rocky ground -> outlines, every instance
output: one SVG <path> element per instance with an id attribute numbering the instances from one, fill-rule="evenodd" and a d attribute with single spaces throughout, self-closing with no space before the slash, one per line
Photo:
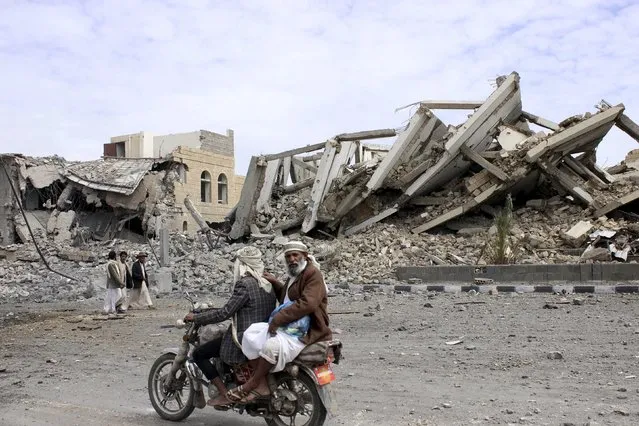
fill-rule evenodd
<path id="1" fill-rule="evenodd" d="M 639 424 L 639 344 L 638 297 L 625 295 L 564 296 L 560 295 L 393 293 L 360 293 L 351 290 L 329 298 L 332 327 L 345 345 L 345 359 L 335 370 L 338 379 L 334 386 L 338 401 L 337 415 L 331 422 L 336 425 L 467 425 L 471 424 L 630 425 Z M 176 346 L 182 332 L 164 327 L 184 315 L 188 305 L 178 298 L 157 299 L 157 311 L 135 311 L 120 320 L 98 320 L 100 301 L 0 304 L 0 425 L 110 425 L 114 424 L 147 425 L 167 424 L 156 415 L 149 402 L 146 387 L 148 369 L 164 347 Z M 260 419 L 197 409 L 184 425 L 264 425 Z M 212 298 L 218 306 L 225 299 Z"/>

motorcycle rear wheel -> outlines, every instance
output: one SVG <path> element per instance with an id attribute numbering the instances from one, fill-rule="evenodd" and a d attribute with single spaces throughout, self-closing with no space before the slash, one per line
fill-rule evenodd
<path id="1" fill-rule="evenodd" d="M 153 407 L 159 416 L 166 420 L 178 422 L 188 418 L 195 408 L 194 402 L 195 391 L 192 383 L 184 367 L 183 367 L 176 373 L 175 384 L 171 389 L 166 389 L 163 384 L 163 380 L 171 369 L 175 354 L 168 353 L 162 355 L 156 360 L 151 368 L 148 379 L 148 387 L 149 397 Z M 177 403 L 177 409 L 172 409 L 166 406 L 171 402 Z M 188 395 L 185 401 L 182 399 L 184 390 L 188 390 Z"/>
<path id="2" fill-rule="evenodd" d="M 295 378 L 286 373 L 279 375 L 277 382 L 278 388 L 282 387 L 291 390 L 304 400 L 305 404 L 299 404 L 298 408 L 303 405 L 305 409 L 310 406 L 312 409 L 307 421 L 299 424 L 299 420 L 295 419 L 295 422 L 291 423 L 291 417 L 282 416 L 274 414 L 272 419 L 265 419 L 268 426 L 288 426 L 292 424 L 300 426 L 323 426 L 327 416 L 327 411 L 323 404 L 314 380 L 306 374 L 301 373 Z"/>

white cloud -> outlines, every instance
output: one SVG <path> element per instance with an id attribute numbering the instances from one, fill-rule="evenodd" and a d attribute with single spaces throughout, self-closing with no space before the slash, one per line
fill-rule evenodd
<path id="1" fill-rule="evenodd" d="M 558 0 L 548 3 L 497 0 L 440 2 L 411 0 L 401 1 L 223 1 L 16 1 L 0 3 L 0 124 L 2 131 L 0 151 L 19 151 L 32 155 L 58 154 L 73 160 L 100 157 L 103 145 L 111 135 L 147 130 L 160 135 L 203 128 L 223 133 L 228 126 L 236 131 L 237 171 L 244 174 L 251 154 L 270 153 L 321 141 L 337 133 L 402 125 L 408 112 L 393 113 L 394 108 L 421 99 L 483 99 L 491 93 L 489 80 L 514 70 L 520 72 L 524 109 L 556 121 L 591 110 L 600 99 L 626 104 L 627 113 L 639 120 L 638 82 L 639 8 L 632 0 Z M 620 131 L 612 132 L 599 149 L 599 162 L 616 163 L 637 144 Z M 441 118 L 459 120 L 464 115 L 441 113 Z"/>

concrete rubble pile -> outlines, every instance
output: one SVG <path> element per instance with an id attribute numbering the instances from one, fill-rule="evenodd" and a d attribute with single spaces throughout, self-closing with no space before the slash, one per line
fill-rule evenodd
<path id="1" fill-rule="evenodd" d="M 591 229 L 623 214 L 622 221 L 632 222 L 638 218 L 621 209 L 639 199 L 637 154 L 607 172 L 596 164 L 596 148 L 612 127 L 616 126 L 639 142 L 639 127 L 624 113 L 624 104 L 613 106 L 602 100 L 596 112 L 573 116 L 557 123 L 525 111 L 522 105 L 518 73 L 514 72 L 496 79 L 496 90 L 484 101 L 424 101 L 414 104 L 416 110 L 404 130 L 384 129 L 337 135 L 326 142 L 272 155 L 254 156 L 250 163 L 240 201 L 228 219 L 233 224 L 229 238 L 236 240 L 250 235 L 262 238 L 298 233 L 319 238 L 336 238 L 332 244 L 343 245 L 343 237 L 363 236 L 369 243 L 379 238 L 379 230 L 393 226 L 394 237 L 425 241 L 436 237 L 441 248 L 453 243 L 455 248 L 432 249 L 431 263 L 450 263 L 451 254 L 457 256 L 452 263 L 478 263 L 478 250 L 474 243 L 484 241 L 489 224 L 457 230 L 455 236 L 440 236 L 452 220 L 490 219 L 507 194 L 511 194 L 516 204 L 522 240 L 529 249 L 523 261 L 572 261 L 576 256 L 556 254 L 558 248 L 577 248 L 573 240 L 583 240 L 580 229 L 572 229 L 579 220 L 593 222 Z M 436 109 L 465 109 L 473 111 L 465 122 L 455 126 L 445 124 L 434 114 Z M 370 139 L 396 137 L 392 145 L 373 156 L 363 157 L 362 150 Z M 612 259 L 627 260 L 627 256 L 612 254 Z M 375 243 L 386 250 L 393 245 Z M 455 245 L 453 240 L 463 237 L 463 242 Z M 558 212 L 567 212 L 560 219 L 555 216 Z M 615 245 L 613 251 L 626 250 Z M 528 217 L 536 217 L 540 224 Z"/>
<path id="2" fill-rule="evenodd" d="M 0 154 L 0 163 L 5 170 L 0 170 L 0 194 L 6 202 L 0 211 L 0 246 L 10 244 L 17 240 L 24 243 L 31 242 L 31 237 L 20 206 L 22 206 L 35 237 L 43 240 L 50 239 L 59 244 L 72 241 L 77 244 L 89 240 L 109 240 L 119 236 L 137 234 L 139 241 L 144 242 L 144 235 L 153 235 L 168 221 L 182 214 L 182 209 L 176 206 L 173 183 L 178 179 L 178 164 L 168 159 L 138 159 L 108 158 L 85 162 L 69 162 L 60 157 L 40 158 L 27 157 L 17 154 Z M 15 200 L 12 185 L 21 199 L 20 205 Z"/>

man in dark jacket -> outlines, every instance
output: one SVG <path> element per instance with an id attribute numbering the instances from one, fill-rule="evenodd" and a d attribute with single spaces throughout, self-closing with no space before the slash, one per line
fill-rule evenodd
<path id="1" fill-rule="evenodd" d="M 327 311 L 328 291 L 317 261 L 308 252 L 308 248 L 300 241 L 291 241 L 284 246 L 284 254 L 289 278 L 286 284 L 280 282 L 272 275 L 268 273 L 263 274 L 273 286 L 281 304 L 293 302 L 275 314 L 268 325 L 268 333 L 259 332 L 267 324 L 256 324 L 247 331 L 243 343 L 243 351 L 251 359 L 255 359 L 255 372 L 252 378 L 243 385 L 229 391 L 227 395 L 229 400 L 246 402 L 270 394 L 266 377 L 269 371 L 282 371 L 287 363 L 293 361 L 306 346 L 321 341 L 332 340 L 332 333 L 329 327 L 329 319 Z M 279 328 L 308 315 L 310 319 L 310 328 L 305 336 L 298 338 L 278 330 Z"/>
<path id="2" fill-rule="evenodd" d="M 266 321 L 276 305 L 276 298 L 272 288 L 272 284 L 263 278 L 264 266 L 261 259 L 262 254 L 256 247 L 248 246 L 237 251 L 234 272 L 235 283 L 232 296 L 222 308 L 213 308 L 198 314 L 189 314 L 185 317 L 185 321 L 193 321 L 197 324 L 202 325 L 219 323 L 232 318 L 232 323 L 224 334 L 222 338 L 212 340 L 198 347 L 193 353 L 193 359 L 207 378 L 217 388 L 219 395 L 208 402 L 209 405 L 218 406 L 225 405 L 231 402 L 226 398 L 227 389 L 220 377 L 219 373 L 209 360 L 213 358 L 219 358 L 225 363 L 231 365 L 242 364 L 248 361 L 241 350 L 241 342 L 244 331 L 253 323 Z"/>
<path id="3" fill-rule="evenodd" d="M 131 290 L 130 297 L 129 308 L 141 308 L 156 309 L 152 302 L 148 289 L 148 277 L 146 269 L 146 261 L 147 257 L 146 253 L 142 252 L 137 255 L 137 259 L 132 266 L 132 275 L 133 287 Z M 142 300 L 140 304 L 140 299 Z"/>

